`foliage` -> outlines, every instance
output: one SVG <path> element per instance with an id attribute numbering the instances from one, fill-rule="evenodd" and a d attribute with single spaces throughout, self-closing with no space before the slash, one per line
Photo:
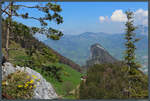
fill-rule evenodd
<path id="1" fill-rule="evenodd" d="M 29 27 L 23 24 L 10 20 L 12 26 L 11 31 L 9 45 L 10 50 L 9 51 L 9 62 L 10 62 L 16 66 L 17 65 L 26 67 L 26 66 L 31 68 L 37 71 L 42 74 L 44 78 L 52 84 L 56 90 L 57 94 L 60 95 L 70 98 L 74 98 L 74 95 L 65 95 L 66 93 L 67 92 L 63 90 L 63 82 L 70 81 L 73 85 L 73 90 L 80 82 L 80 77 L 81 73 L 80 73 L 68 66 L 64 64 L 61 64 L 60 61 L 65 61 L 62 59 L 67 59 L 56 52 L 52 49 L 46 46 L 46 45 L 34 38 L 33 34 L 34 34 L 37 32 L 45 33 L 43 32 L 45 31 L 46 35 L 51 34 L 52 39 L 60 39 L 54 35 L 56 34 L 60 37 L 63 34 L 58 31 L 51 28 L 45 30 L 45 29 L 46 28 Z M 2 30 L 2 37 L 3 35 L 2 42 L 3 46 L 2 47 L 4 53 L 6 53 L 5 48 L 5 43 L 7 39 L 5 36 L 6 36 L 8 19 L 3 19 L 2 22 L 3 25 Z M 26 84 L 20 84 L 19 87 L 23 87 L 21 86 Z M 67 62 L 70 62 L 69 58 L 68 60 L 64 60 Z M 59 16 L 57 15 L 55 14 L 55 16 Z M 16 83 L 15 81 L 12 83 Z M 70 63 L 74 64 L 73 62 Z"/>
<path id="2" fill-rule="evenodd" d="M 136 50 L 135 43 L 140 40 L 136 38 L 135 39 L 135 34 L 134 32 L 136 28 L 133 24 L 133 12 L 129 11 L 126 12 L 126 13 L 128 21 L 125 24 L 127 28 L 126 29 L 125 39 L 127 40 L 125 44 L 125 45 L 127 49 L 125 52 L 125 63 L 104 64 L 95 65 L 88 70 L 87 75 L 88 76 L 85 82 L 83 81 L 80 85 L 79 98 L 84 99 L 110 99 L 117 98 L 115 99 L 127 98 L 148 98 L 148 79 L 146 75 L 141 72 L 141 71 L 137 69 L 142 66 L 136 62 L 135 51 Z"/>
<path id="3" fill-rule="evenodd" d="M 34 91 L 35 86 L 36 87 L 34 83 L 34 79 L 33 79 L 25 72 L 20 71 L 16 71 L 16 72 L 9 75 L 5 78 L 4 79 L 2 82 L 2 93 L 6 94 L 7 95 L 13 97 L 11 98 L 20 99 L 31 99 L 33 95 Z"/>
<path id="4" fill-rule="evenodd" d="M 127 19 L 128 19 L 125 25 L 126 27 L 126 32 L 125 37 L 126 41 L 125 46 L 126 46 L 125 57 L 124 56 L 125 61 L 129 67 L 130 68 L 137 68 L 141 66 L 136 64 L 138 63 L 135 62 L 135 57 L 136 59 L 135 55 L 136 45 L 135 47 L 135 42 L 140 41 L 138 40 L 140 39 L 136 38 L 135 37 L 136 32 L 135 34 L 134 32 L 136 28 L 133 24 L 134 20 L 133 19 L 134 14 L 133 16 L 133 12 L 129 11 L 126 11 Z"/>
<path id="5" fill-rule="evenodd" d="M 54 21 L 58 24 L 64 23 L 63 22 L 63 17 L 58 14 L 62 11 L 62 10 L 60 6 L 61 5 L 54 4 L 50 2 L 43 4 L 44 5 L 37 4 L 30 6 L 18 4 L 14 2 L 9 2 L 11 3 L 3 3 L 1 10 L 4 15 L 5 13 L 7 20 L 8 18 L 7 23 L 12 23 L 9 21 L 11 21 L 13 16 L 18 17 L 20 17 L 24 19 L 32 19 L 40 22 L 41 26 L 43 26 L 42 30 L 43 28 L 45 29 L 44 27 L 48 26 L 48 22 Z M 39 17 L 37 16 L 31 16 L 32 14 L 28 12 L 23 12 L 21 13 L 17 11 L 21 9 L 22 8 L 27 8 L 37 10 L 37 11 L 42 13 L 44 15 Z M 47 34 L 54 34 L 52 35 L 62 36 L 62 32 L 52 28 L 48 28 L 47 32 L 48 31 L 49 33 Z M 36 27 L 33 27 L 34 31 L 32 32 L 39 31 L 40 29 L 38 31 Z M 11 26 L 12 28 L 11 29 L 14 27 L 12 26 Z M 11 13 L 9 12 L 10 10 L 11 12 Z M 41 33 L 44 34 L 46 33 Z M 45 31 L 44 29 L 43 31 Z"/>
<path id="6" fill-rule="evenodd" d="M 87 78 L 85 82 L 81 82 L 79 90 L 79 98 L 82 99 L 123 99 L 128 98 L 129 91 L 128 90 L 128 77 L 126 76 L 126 72 L 128 69 L 127 65 L 126 65 L 123 63 L 116 63 L 114 64 L 100 64 L 94 65 L 94 66 L 89 68 L 87 74 Z M 133 80 L 135 81 L 133 84 L 131 94 L 130 92 L 131 98 L 147 98 L 148 96 L 147 92 L 148 90 L 148 80 L 146 76 L 140 71 L 136 69 L 133 69 L 134 73 L 140 77 L 136 78 L 139 80 Z M 135 94 L 134 92 L 135 92 L 137 93 Z M 134 90 L 135 88 L 135 91 L 133 91 Z M 141 85 L 142 84 L 144 85 Z"/>
<path id="7" fill-rule="evenodd" d="M 15 65 L 31 67 L 33 68 L 36 67 L 42 67 L 42 65 L 47 63 L 54 62 L 58 62 L 58 58 L 57 57 L 50 49 L 40 42 L 35 39 L 30 33 L 30 28 L 20 23 L 18 23 L 14 21 L 12 21 L 12 24 L 14 27 L 12 31 L 14 33 L 9 36 L 11 36 L 10 43 L 10 48 L 9 53 L 10 57 L 9 58 Z M 4 23 L 3 30 L 3 36 L 6 31 L 5 28 L 6 27 L 5 25 L 7 21 L 8 20 L 3 20 L 3 25 Z M 4 37 L 3 42 L 6 40 Z M 36 30 L 36 28 L 32 28 L 35 30 Z M 3 49 L 5 47 L 3 44 Z M 12 60 L 13 58 L 13 62 Z"/>
<path id="8" fill-rule="evenodd" d="M 42 48 L 40 51 L 36 51 L 36 53 L 33 53 L 31 57 L 26 54 L 25 50 L 27 50 L 27 48 L 21 48 L 21 47 L 18 43 L 12 42 L 11 42 L 10 46 L 14 48 L 18 47 L 23 51 L 15 50 L 11 50 L 10 53 L 10 58 L 16 59 L 18 61 L 11 61 L 14 65 L 25 66 L 32 68 L 38 72 L 42 74 L 43 77 L 53 85 L 58 95 L 62 95 L 66 98 L 74 98 L 74 95 L 68 95 L 64 96 L 66 93 L 67 92 L 63 90 L 63 85 L 62 87 L 63 82 L 69 81 L 72 82 L 74 88 L 76 88 L 76 87 L 80 82 L 81 73 L 80 73 L 68 66 L 63 64 L 60 64 L 59 61 L 53 61 L 51 60 L 55 60 L 55 59 L 49 60 L 51 59 L 45 58 L 48 57 L 44 55 L 42 51 Z M 29 62 L 24 62 L 20 60 L 29 60 L 32 59 L 32 64 L 28 65 Z M 49 51 L 52 54 L 50 58 L 52 58 L 54 54 L 54 56 L 57 60 L 59 59 L 55 57 L 56 56 L 55 54 Z M 60 80 L 57 80 L 58 76 L 57 78 L 58 75 L 60 78 Z M 57 73 L 55 70 L 55 69 L 59 69 Z M 43 74 L 42 72 L 43 69 Z"/>
<path id="9" fill-rule="evenodd" d="M 64 81 L 66 82 L 63 82 L 62 87 L 63 85 L 63 90 L 67 93 L 64 95 L 69 95 L 71 90 L 73 89 L 73 85 L 72 82 L 68 81 Z"/>
<path id="10" fill-rule="evenodd" d="M 7 29 L 6 36 L 6 42 L 5 46 L 6 54 L 6 58 L 8 61 L 9 55 L 9 49 L 10 35 L 14 33 L 12 30 L 15 30 L 12 28 L 15 28 L 17 32 L 19 29 L 16 28 L 24 28 L 21 26 L 22 27 L 17 27 L 12 24 L 13 17 L 20 17 L 24 19 L 30 19 L 35 20 L 40 22 L 41 26 L 41 28 L 39 29 L 37 28 L 31 28 L 31 30 L 26 30 L 24 29 L 20 31 L 24 33 L 27 32 L 31 31 L 33 35 L 34 34 L 37 33 L 34 31 L 37 31 L 42 34 L 44 34 L 48 37 L 54 40 L 59 40 L 62 35 L 63 37 L 63 33 L 62 32 L 57 30 L 50 27 L 48 27 L 48 22 L 55 21 L 55 23 L 59 24 L 63 23 L 63 16 L 62 18 L 59 14 L 62 10 L 60 6 L 61 5 L 54 4 L 50 2 L 46 3 L 43 5 L 38 4 L 30 6 L 18 4 L 13 1 L 12 1 L 8 3 L 3 2 L 2 4 L 3 4 L 1 8 L 3 18 L 6 20 L 6 31 Z M 21 8 L 25 8 L 37 10 L 38 12 L 42 13 L 43 16 L 33 16 L 32 13 L 28 12 L 18 12 Z M 24 37 L 21 37 L 21 39 L 22 41 Z M 32 55 L 31 51 L 30 50 L 30 55 Z M 12 36 L 15 37 L 15 35 Z M 25 25 L 24 27 L 26 27 Z M 33 32 L 32 30 L 33 29 Z"/>
<path id="11" fill-rule="evenodd" d="M 48 60 L 46 61 L 58 62 L 58 59 L 56 55 L 54 54 L 46 47 L 47 48 L 43 48 L 42 51 L 42 55 L 44 55 L 44 57 Z"/>
<path id="12" fill-rule="evenodd" d="M 9 61 L 15 65 L 23 66 L 26 67 L 26 66 L 31 68 L 42 74 L 43 77 L 53 85 L 56 90 L 57 94 L 69 98 L 74 98 L 74 95 L 64 96 L 66 93 L 67 92 L 63 90 L 63 85 L 62 87 L 63 82 L 69 81 L 73 84 L 73 88 L 77 88 L 75 87 L 80 83 L 80 79 L 81 73 L 80 73 L 68 66 L 60 63 L 61 56 L 58 53 L 56 54 L 52 49 L 47 47 L 46 45 L 41 42 L 37 40 L 30 34 L 29 30 L 30 28 L 25 26 L 25 25 L 13 21 L 15 27 L 14 30 L 15 37 L 14 38 L 12 34 L 9 36 L 13 37 L 10 39 L 10 47 L 12 50 L 9 51 L 9 52 L 10 57 L 8 58 L 13 60 Z M 4 35 L 6 31 L 5 28 L 7 26 L 3 26 L 3 31 L 2 35 Z M 4 44 L 2 48 L 3 49 L 3 53 L 5 53 L 4 47 L 6 46 Z M 39 29 L 33 28 L 31 28 L 36 32 Z M 2 41 L 5 42 L 6 38 L 2 38 Z M 20 30 L 24 30 L 22 29 L 27 30 L 25 33 Z M 5 20 L 3 20 L 3 25 L 5 22 Z M 16 48 L 20 50 L 13 50 L 13 49 L 17 49 Z M 66 60 L 67 63 L 70 60 Z M 18 28 L 21 27 L 23 28 Z M 59 55 L 59 57 L 57 56 Z M 16 28 L 18 29 L 15 29 Z"/>
<path id="13" fill-rule="evenodd" d="M 58 62 L 58 57 L 46 47 L 43 47 L 42 50 L 38 51 L 36 51 L 32 54 L 31 58 L 32 64 L 31 62 L 30 67 L 42 68 L 49 65 L 49 64 Z"/>
<path id="14" fill-rule="evenodd" d="M 127 72 L 128 84 L 129 82 L 127 90 L 128 89 L 129 91 L 129 98 L 132 98 L 134 96 L 140 96 L 142 95 L 138 93 L 141 91 L 138 91 L 142 89 L 138 88 L 139 84 L 139 81 L 141 81 L 141 75 L 140 77 L 138 73 L 137 75 L 136 69 L 137 69 L 142 66 L 136 62 L 135 51 L 137 49 L 135 45 L 136 42 L 140 40 L 141 39 L 135 38 L 136 33 L 134 33 L 134 32 L 136 28 L 133 24 L 134 20 L 133 19 L 134 13 L 131 11 L 126 11 L 127 19 L 128 19 L 125 25 L 126 27 L 126 32 L 125 37 L 126 41 L 125 46 L 126 46 L 125 57 L 124 56 L 125 61 L 128 66 L 128 70 L 125 72 Z"/>
<path id="15" fill-rule="evenodd" d="M 68 66 L 64 64 L 56 63 L 52 64 L 55 65 L 55 66 L 63 68 L 62 72 L 61 70 L 61 74 L 60 76 L 62 80 L 62 82 L 60 82 L 53 77 L 45 75 L 46 74 L 41 72 L 43 71 L 39 68 L 36 68 L 36 71 L 40 73 L 41 73 L 42 76 L 48 81 L 52 84 L 55 89 L 57 94 L 65 98 L 68 98 L 75 99 L 75 96 L 73 95 L 66 95 L 66 93 L 67 93 L 64 89 L 63 83 L 69 81 L 73 84 L 73 86 L 72 90 L 77 87 L 78 84 L 79 86 L 81 79 L 80 81 L 81 74 L 82 73 L 80 73 Z"/>
<path id="16" fill-rule="evenodd" d="M 46 65 L 42 67 L 42 71 L 41 72 L 46 75 L 46 76 L 55 78 L 58 82 L 62 82 L 62 76 L 63 70 L 64 68 L 60 66 L 53 64 L 48 64 L 50 65 Z"/>

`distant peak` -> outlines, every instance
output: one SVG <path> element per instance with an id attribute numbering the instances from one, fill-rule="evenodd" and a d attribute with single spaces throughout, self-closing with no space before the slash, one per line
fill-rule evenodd
<path id="1" fill-rule="evenodd" d="M 96 43 L 91 46 L 91 50 L 89 60 L 87 60 L 87 67 L 89 67 L 95 64 L 111 63 L 117 62 L 117 60 L 108 53 L 107 50 L 106 50 L 98 43 Z"/>
<path id="2" fill-rule="evenodd" d="M 97 47 L 101 49 L 105 50 L 104 47 L 103 47 L 98 43 L 96 43 L 92 45 L 91 48 Z"/>

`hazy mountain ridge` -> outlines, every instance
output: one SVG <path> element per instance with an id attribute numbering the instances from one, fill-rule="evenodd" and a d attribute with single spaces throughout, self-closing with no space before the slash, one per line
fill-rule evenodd
<path id="1" fill-rule="evenodd" d="M 125 41 L 124 37 L 124 33 L 113 34 L 109 34 L 101 32 L 97 33 L 90 32 L 86 32 L 78 35 L 64 35 L 60 40 L 56 41 L 51 40 L 49 39 L 44 41 L 44 43 L 60 53 L 61 54 L 66 57 L 69 58 L 75 62 L 81 65 L 84 65 L 86 60 L 89 58 L 90 51 L 90 47 L 92 44 L 99 43 L 114 57 L 118 59 L 122 59 L 124 50 L 125 50 L 125 46 L 124 45 Z M 140 38 L 141 39 L 140 41 L 136 43 L 137 51 L 136 51 L 138 59 L 142 64 L 146 64 L 147 67 L 147 65 L 148 59 L 146 58 L 143 59 L 143 56 L 148 56 L 148 33 L 145 31 L 148 31 L 148 27 L 142 26 L 138 26 L 139 29 L 135 31 L 136 33 L 136 37 Z M 143 32 L 142 34 L 143 30 L 145 30 L 144 33 Z"/>

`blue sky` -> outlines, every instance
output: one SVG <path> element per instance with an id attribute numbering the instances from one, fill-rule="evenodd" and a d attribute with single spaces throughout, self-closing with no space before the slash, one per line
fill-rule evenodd
<path id="1" fill-rule="evenodd" d="M 48 25 L 61 30 L 65 33 L 63 34 L 80 34 L 86 32 L 97 32 L 116 33 L 120 33 L 124 31 L 124 24 L 126 20 L 124 16 L 125 15 L 124 12 L 129 9 L 135 12 L 136 16 L 135 17 L 135 24 L 138 25 L 142 24 L 146 26 L 147 26 L 148 18 L 147 14 L 148 12 L 148 3 L 146 2 L 59 2 L 56 4 L 60 4 L 63 11 L 60 13 L 63 17 L 64 19 L 64 23 L 60 25 L 58 25 L 54 23 L 53 22 Z M 25 20 L 18 18 L 13 18 L 16 20 L 29 26 L 40 26 L 39 22 L 38 22 L 34 20 Z M 29 12 L 29 16 L 30 14 L 33 16 L 40 16 L 43 14 L 33 9 L 22 9 L 18 12 Z M 29 2 L 20 2 L 23 4 L 31 6 L 37 3 Z"/>

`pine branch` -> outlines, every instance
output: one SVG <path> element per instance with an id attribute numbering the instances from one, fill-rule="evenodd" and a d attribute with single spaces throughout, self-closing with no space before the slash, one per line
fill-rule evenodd
<path id="1" fill-rule="evenodd" d="M 9 8 L 9 4 L 3 11 L 4 12 Z"/>
<path id="2" fill-rule="evenodd" d="M 6 11 L 1 8 L 0 8 L 3 14 L 4 13 L 5 13 L 9 16 L 11 15 Z"/>
<path id="3" fill-rule="evenodd" d="M 36 6 L 32 6 L 20 5 L 13 5 L 16 6 L 20 7 L 19 6 L 21 7 L 32 8 L 47 8 L 45 7 L 41 7 L 37 5 Z"/>

